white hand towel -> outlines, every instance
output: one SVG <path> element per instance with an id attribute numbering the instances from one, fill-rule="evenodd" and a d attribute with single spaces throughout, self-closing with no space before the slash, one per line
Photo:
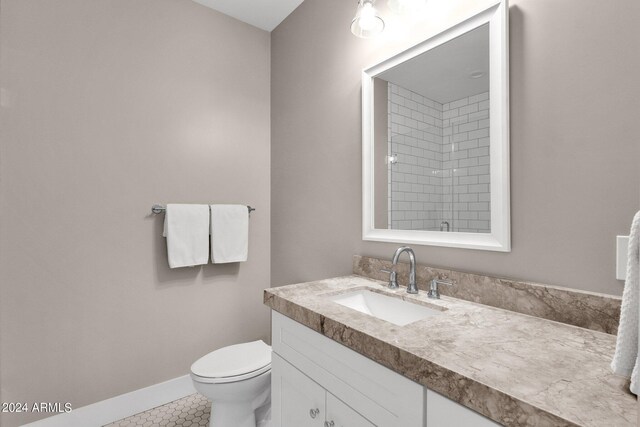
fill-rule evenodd
<path id="1" fill-rule="evenodd" d="M 249 219 L 248 210 L 246 205 L 210 205 L 211 217 L 211 257 L 213 263 L 221 263 L 242 262 L 247 260 L 248 254 L 248 235 Z"/>
<path id="2" fill-rule="evenodd" d="M 631 376 L 631 391 L 637 395 L 640 390 L 640 383 L 638 363 L 638 345 L 640 308 L 640 212 L 638 212 L 633 219 L 629 239 L 627 270 L 622 302 L 620 321 L 618 331 L 616 348 L 611 366 L 612 370 L 617 374 L 625 376 Z"/>
<path id="3" fill-rule="evenodd" d="M 170 268 L 174 268 L 208 264 L 209 232 L 209 206 L 192 204 L 168 204 L 166 208 L 163 236 L 167 237 L 167 244 L 168 260 Z"/>

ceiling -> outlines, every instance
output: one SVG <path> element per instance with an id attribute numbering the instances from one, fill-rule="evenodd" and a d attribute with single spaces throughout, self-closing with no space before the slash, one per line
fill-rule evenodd
<path id="1" fill-rule="evenodd" d="M 244 22 L 259 28 L 270 32 L 276 27 L 296 8 L 301 4 L 303 0 L 192 0 L 198 3 L 213 9 Z"/>
<path id="2" fill-rule="evenodd" d="M 485 92 L 489 90 L 489 26 L 486 24 L 481 27 L 475 29 L 426 52 L 377 76 L 382 79 L 396 84 L 440 103 L 446 103 Z M 470 78 L 471 74 L 477 72 L 485 73 L 478 78 Z"/>

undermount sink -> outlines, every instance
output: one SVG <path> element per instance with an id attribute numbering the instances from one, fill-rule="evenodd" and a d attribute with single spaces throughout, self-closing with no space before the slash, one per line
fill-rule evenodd
<path id="1" fill-rule="evenodd" d="M 428 317 L 441 314 L 442 311 L 409 302 L 404 300 L 368 290 L 359 290 L 351 292 L 337 295 L 329 297 L 330 300 L 344 306 L 389 322 L 399 326 L 403 326 Z"/>

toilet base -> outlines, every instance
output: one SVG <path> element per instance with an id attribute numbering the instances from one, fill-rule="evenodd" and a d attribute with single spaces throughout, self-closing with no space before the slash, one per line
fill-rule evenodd
<path id="1" fill-rule="evenodd" d="M 216 427 L 232 426 L 237 427 L 256 427 L 256 419 L 252 402 L 240 403 L 219 402 L 221 403 L 212 402 L 209 427 Z"/>
<path id="2" fill-rule="evenodd" d="M 255 410 L 256 427 L 271 427 L 271 404 L 270 397 L 268 402 Z"/>
<path id="3" fill-rule="evenodd" d="M 256 419 L 255 410 L 270 403 L 270 385 L 271 374 L 270 370 L 255 377 L 235 382 L 219 383 L 207 383 L 199 381 L 197 376 L 192 376 L 196 390 L 211 401 L 210 427 L 256 427 Z"/>

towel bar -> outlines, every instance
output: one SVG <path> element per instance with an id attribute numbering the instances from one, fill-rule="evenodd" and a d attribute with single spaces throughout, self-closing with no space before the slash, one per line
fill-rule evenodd
<path id="1" fill-rule="evenodd" d="M 166 207 L 158 204 L 154 204 L 151 209 L 152 213 L 157 214 L 158 214 L 162 213 L 166 211 Z M 254 211 L 257 209 L 250 207 L 252 206 L 247 205 L 249 215 L 252 211 Z"/>

